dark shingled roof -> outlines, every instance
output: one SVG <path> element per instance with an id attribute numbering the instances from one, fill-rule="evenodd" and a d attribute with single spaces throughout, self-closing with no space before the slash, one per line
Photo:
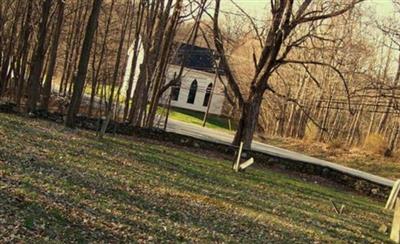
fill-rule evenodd
<path id="1" fill-rule="evenodd" d="M 203 71 L 211 73 L 215 73 L 215 69 L 214 67 L 216 55 L 214 50 L 184 43 L 177 43 L 177 52 L 171 63 L 177 65 L 181 65 L 183 61 L 185 67 L 191 69 Z M 220 69 L 221 75 L 224 71 Z"/>

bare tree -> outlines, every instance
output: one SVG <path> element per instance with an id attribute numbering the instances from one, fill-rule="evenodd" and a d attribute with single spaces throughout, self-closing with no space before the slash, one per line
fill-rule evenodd
<path id="1" fill-rule="evenodd" d="M 240 90 L 237 80 L 229 64 L 226 54 L 223 36 L 220 29 L 219 21 L 221 0 L 216 0 L 216 4 L 214 16 L 214 39 L 215 45 L 221 57 L 221 64 L 223 65 L 228 81 L 230 87 L 238 99 L 241 112 L 239 123 L 233 144 L 238 145 L 243 140 L 245 148 L 250 148 L 256 127 L 264 94 L 267 91 L 275 92 L 269 82 L 270 78 L 279 67 L 285 64 L 298 64 L 327 65 L 325 63 L 303 60 L 292 60 L 288 59 L 289 53 L 308 39 L 313 38 L 313 33 L 310 32 L 296 39 L 288 38 L 302 25 L 307 24 L 311 25 L 320 23 L 321 21 L 341 15 L 352 9 L 358 3 L 363 1 L 359 0 L 345 1 L 348 3 L 332 3 L 329 7 L 320 5 L 316 1 L 308 0 L 303 1 L 299 6 L 295 6 L 294 0 L 270 0 L 271 4 L 270 11 L 272 20 L 265 38 L 263 42 L 263 48 L 260 57 L 255 59 L 255 72 L 247 96 Z"/>

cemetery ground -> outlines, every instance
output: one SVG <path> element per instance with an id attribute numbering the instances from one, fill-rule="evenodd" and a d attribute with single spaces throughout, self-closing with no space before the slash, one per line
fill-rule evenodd
<path id="1" fill-rule="evenodd" d="M 108 136 L 101 140 L 97 139 L 94 132 L 66 129 L 60 125 L 44 121 L 19 117 L 12 115 L 0 114 L 0 242 L 17 242 L 21 240 L 28 242 L 88 242 L 92 241 L 115 242 L 120 241 L 155 242 L 242 242 L 246 243 L 271 242 L 295 243 L 330 242 L 379 243 L 388 241 L 388 235 L 378 230 L 384 224 L 390 229 L 393 212 L 383 210 L 384 203 L 346 191 L 329 184 L 321 185 L 280 172 L 273 171 L 260 166 L 261 162 L 242 173 L 234 173 L 231 168 L 231 161 L 224 157 L 213 153 L 130 137 Z M 343 213 L 338 215 L 333 209 L 332 200 L 339 206 L 345 205 Z"/>

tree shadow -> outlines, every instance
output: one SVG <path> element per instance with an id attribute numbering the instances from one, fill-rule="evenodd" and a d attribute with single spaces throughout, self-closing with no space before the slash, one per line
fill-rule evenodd
<path id="1" fill-rule="evenodd" d="M 47 182 L 57 185 L 57 179 L 85 189 L 90 192 L 95 192 L 94 196 L 101 198 L 112 199 L 122 204 L 135 206 L 144 212 L 149 211 L 152 215 L 177 223 L 181 226 L 190 226 L 204 229 L 208 234 L 214 232 L 223 237 L 231 236 L 238 239 L 243 238 L 251 238 L 258 234 L 251 228 L 258 229 L 260 225 L 254 223 L 254 218 L 227 213 L 226 209 L 207 206 L 197 206 L 195 202 L 189 202 L 173 195 L 161 194 L 152 191 L 142 189 L 143 185 L 133 185 L 144 181 L 147 187 L 154 187 L 160 184 L 175 191 L 183 191 L 206 196 L 227 203 L 270 215 L 274 214 L 273 209 L 283 198 L 287 200 L 284 208 L 285 216 L 279 216 L 285 221 L 299 223 L 304 222 L 309 216 L 318 215 L 315 226 L 326 229 L 332 223 L 326 220 L 334 216 L 318 208 L 314 209 L 300 201 L 304 195 L 305 200 L 322 201 L 327 201 L 332 198 L 337 198 L 336 194 L 297 185 L 295 182 L 277 177 L 266 178 L 254 171 L 250 171 L 239 176 L 229 171 L 228 166 L 226 171 L 223 166 L 213 167 L 212 163 L 202 164 L 205 160 L 200 156 L 192 154 L 177 155 L 174 151 L 164 147 L 142 147 L 136 143 L 137 147 L 114 140 L 106 140 L 102 143 L 89 139 L 80 140 L 73 144 L 64 142 L 65 147 L 58 150 L 74 153 L 79 149 L 75 147 L 88 147 L 112 155 L 116 149 L 127 157 L 138 161 L 139 166 L 123 165 L 104 156 L 99 156 L 90 150 L 78 158 L 86 158 L 98 161 L 117 173 L 126 173 L 120 180 L 97 170 L 86 167 L 78 167 L 69 163 L 64 164 L 37 160 L 32 161 L 10 154 L 7 158 L 13 158 L 12 163 L 15 171 L 21 170 L 24 175 L 34 175 L 37 179 L 44 175 Z M 328 231 L 329 235 L 345 239 L 349 237 L 357 238 L 351 234 L 353 230 L 346 225 L 360 226 L 365 229 L 364 235 L 370 236 L 377 231 L 353 219 L 341 218 L 340 228 L 348 230 L 349 234 L 334 230 Z M 108 220 L 117 218 L 116 222 L 132 226 L 139 226 L 139 230 L 143 229 L 157 235 L 159 229 L 141 225 L 144 221 L 136 222 L 128 218 L 113 215 L 101 210 L 96 210 L 95 216 Z M 287 232 L 285 227 L 272 221 L 264 224 L 282 236 L 301 238 L 305 234 L 292 230 Z M 359 211 L 364 210 L 369 210 L 368 206 L 353 201 L 350 205 Z M 55 202 L 59 196 L 52 193 L 46 197 Z M 254 187 L 261 184 L 265 185 L 266 190 L 259 190 Z M 232 234 L 232 229 L 246 232 L 246 237 L 240 232 Z M 182 238 L 177 235 L 171 234 L 167 239 Z M 280 199 L 275 196 L 281 188 L 286 190 L 281 192 Z M 348 197 L 339 196 L 339 200 L 348 201 Z M 64 203 L 73 202 L 72 198 L 65 198 Z M 151 223 L 156 223 L 153 217 L 145 220 Z M 44 191 L 40 189 L 35 189 L 40 195 L 44 195 Z M 29 146 L 37 146 L 34 142 L 28 141 Z M 63 140 L 59 136 L 50 139 Z M 34 134 L 40 137 L 44 132 L 39 130 L 41 134 Z M 156 194 L 157 200 L 149 194 Z M 127 212 L 132 215 L 137 212 Z M 285 240 L 280 237 L 275 240 Z M 126 190 L 127 185 L 131 190 Z M 143 165 L 148 166 L 144 170 Z M 201 163 L 196 160 L 201 159 Z M 272 190 L 270 194 L 268 188 Z"/>
<path id="2" fill-rule="evenodd" d="M 143 211 L 155 216 L 155 220 L 151 218 L 144 221 L 149 222 L 156 221 L 157 218 L 166 219 L 179 225 L 202 229 L 207 234 L 215 233 L 216 236 L 230 237 L 234 239 L 247 238 L 256 238 L 258 232 L 250 231 L 254 226 L 254 220 L 248 217 L 227 213 L 223 209 L 205 205 L 192 204 L 174 196 L 166 194 L 157 194 L 156 198 L 149 196 L 149 192 L 145 191 L 138 186 L 131 186 L 130 192 L 122 190 L 120 187 L 110 187 L 117 186 L 113 179 L 105 178 L 100 175 L 93 176 L 92 173 L 81 175 L 75 167 L 62 168 L 42 162 L 35 162 L 33 167 L 21 167 L 24 175 L 31 175 L 38 172 L 52 179 L 57 179 L 61 176 L 70 183 L 86 189 L 90 192 L 95 192 L 95 197 L 102 198 L 112 199 L 125 205 L 133 205 Z M 38 188 L 31 185 L 30 189 L 45 198 L 50 202 L 56 205 L 60 205 L 67 209 L 75 208 L 81 210 L 85 213 L 104 220 L 105 221 L 113 220 L 115 222 L 137 227 L 139 226 L 138 230 L 144 230 L 146 234 L 151 235 L 159 236 L 161 228 L 157 229 L 152 228 L 139 222 L 133 222 L 124 217 L 114 215 L 98 210 L 93 210 L 89 211 L 69 198 L 66 198 Z M 87 230 L 86 226 L 76 225 L 81 229 L 88 233 L 89 237 L 98 235 L 104 229 Z M 278 240 L 285 236 L 301 236 L 304 234 L 286 231 L 282 228 Z M 170 234 L 162 237 L 171 240 L 178 240 L 183 238 Z M 104 235 L 105 238 L 115 238 L 112 232 L 110 235 Z M 68 220 L 74 224 L 80 220 Z M 139 214 L 136 212 L 128 212 L 124 214 Z M 39 211 L 40 215 L 49 213 Z M 243 231 L 246 231 L 246 236 L 242 236 Z M 231 231 L 236 229 L 236 233 Z M 268 227 L 273 228 L 272 224 Z M 104 230 L 106 234 L 108 230 Z"/>

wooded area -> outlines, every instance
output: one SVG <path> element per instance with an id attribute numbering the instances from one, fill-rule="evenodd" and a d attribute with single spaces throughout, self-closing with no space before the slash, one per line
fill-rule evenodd
<path id="1" fill-rule="evenodd" d="M 117 120 L 141 127 L 154 127 L 161 97 L 179 84 L 185 68 L 182 62 L 180 71 L 173 80 L 166 80 L 165 74 L 171 59 L 176 54 L 177 39 L 192 44 L 201 43 L 215 50 L 227 80 L 224 93 L 231 102 L 232 114 L 238 125 L 234 145 L 244 142 L 245 148 L 249 148 L 255 134 L 308 139 L 351 146 L 360 145 L 379 144 L 381 153 L 390 156 L 397 150 L 400 133 L 399 103 L 400 99 L 400 36 L 397 19 L 377 18 L 361 0 L 326 1 L 320 0 L 269 0 L 262 20 L 253 17 L 233 1 L 229 0 L 236 8 L 234 12 L 222 9 L 222 0 L 56 0 L 10 0 L 0 2 L 0 96 L 2 100 L 31 115 L 50 111 L 65 114 L 65 126 L 74 127 L 77 114 L 98 118 L 103 117 L 102 135 L 111 120 Z M 129 67 L 128 91 L 123 92 L 124 76 Z M 131 66 L 127 67 L 129 50 L 134 54 Z M 143 50 L 143 62 L 139 64 L 138 55 Z M 394 5 L 400 14 L 400 3 L 394 0 Z"/>
<path id="2" fill-rule="evenodd" d="M 396 243 L 400 242 L 400 27 L 400 0 L 383 0 L 379 3 L 368 0 L 0 0 L 0 243 L 45 243 L 51 241 L 65 243 L 115 242 L 140 243 L 243 243 L 386 243 L 389 236 Z M 385 210 L 380 202 L 387 198 Z"/>

